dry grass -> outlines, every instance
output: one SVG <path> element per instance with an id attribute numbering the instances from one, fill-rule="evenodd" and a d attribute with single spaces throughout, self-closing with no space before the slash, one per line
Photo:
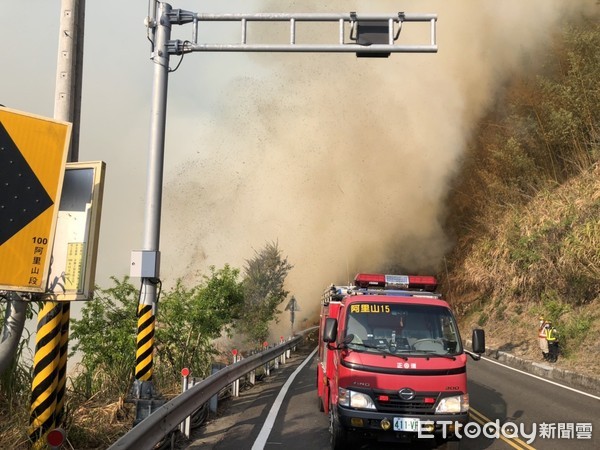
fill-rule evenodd
<path id="1" fill-rule="evenodd" d="M 70 444 L 74 449 L 91 450 L 107 448 L 130 429 L 135 418 L 135 405 L 124 402 L 122 398 L 114 403 L 92 399 L 78 405 L 69 413 L 70 417 L 67 421 L 66 429 Z"/>
<path id="2" fill-rule="evenodd" d="M 75 406 L 72 399 L 66 409 L 66 420 L 64 425 L 68 438 L 64 448 L 82 450 L 102 450 L 107 448 L 131 428 L 135 415 L 135 409 L 134 405 L 124 403 L 121 399 L 116 402 L 107 400 L 100 400 L 93 398 Z M 13 450 L 24 450 L 32 448 L 28 436 L 28 429 L 27 425 L 29 420 L 28 408 L 23 407 L 20 414 L 10 416 L 0 411 L 0 421 L 3 425 L 0 434 L 0 440 L 3 448 L 9 448 Z"/>
<path id="3" fill-rule="evenodd" d="M 593 338 L 600 333 L 600 221 L 600 164 L 595 165 L 563 185 L 542 191 L 528 203 L 519 208 L 506 208 L 503 220 L 488 225 L 489 233 L 482 233 L 473 243 L 470 253 L 459 263 L 454 263 L 454 269 L 445 279 L 449 300 L 454 304 L 461 319 L 463 331 L 467 337 L 473 327 L 485 327 L 489 346 L 508 351 L 518 356 L 537 361 L 542 360 L 537 345 L 537 322 L 540 315 L 553 318 L 562 335 L 563 356 L 559 359 L 558 366 L 597 377 L 597 362 L 600 356 L 600 342 Z"/>

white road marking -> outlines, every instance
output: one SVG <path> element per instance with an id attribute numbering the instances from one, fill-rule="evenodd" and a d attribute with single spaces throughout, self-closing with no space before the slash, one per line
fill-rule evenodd
<path id="1" fill-rule="evenodd" d="M 312 352 L 290 376 L 282 387 L 271 408 L 260 432 L 252 447 L 252 450 L 263 450 L 266 444 L 284 398 L 291 384 L 297 375 L 312 358 L 318 349 L 316 347 Z"/>
<path id="2" fill-rule="evenodd" d="M 482 356 L 481 359 L 501 366 L 506 368 L 520 373 L 537 379 L 563 388 L 595 399 L 600 400 L 600 397 L 591 394 L 586 392 L 569 387 L 553 381 L 551 381 L 542 377 L 534 375 L 529 373 L 509 366 L 498 362 L 488 358 Z"/>

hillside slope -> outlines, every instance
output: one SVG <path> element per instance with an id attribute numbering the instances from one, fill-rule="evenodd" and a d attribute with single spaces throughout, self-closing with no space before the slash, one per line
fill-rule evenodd
<path id="1" fill-rule="evenodd" d="M 461 319 L 464 335 L 469 336 L 471 328 L 482 327 L 486 330 L 489 345 L 532 360 L 542 361 L 536 338 L 539 315 L 552 319 L 559 331 L 563 353 L 557 365 L 597 377 L 600 354 L 600 341 L 594 338 L 600 334 L 600 165 L 596 164 L 579 176 L 553 189 L 541 192 L 527 205 L 507 210 L 503 219 L 492 226 L 489 233 L 480 237 L 472 246 L 472 251 L 462 262 L 460 276 L 449 277 L 447 283 L 461 283 L 460 288 L 453 286 L 451 298 Z"/>
<path id="2" fill-rule="evenodd" d="M 600 332 L 600 91 L 600 26 L 597 20 L 584 20 L 579 23 L 566 25 L 525 73 L 516 74 L 508 81 L 472 138 L 461 173 L 457 174 L 449 199 L 448 228 L 454 231 L 455 244 L 453 252 L 447 257 L 445 272 L 442 276 L 444 291 L 457 310 L 466 334 L 474 327 L 485 327 L 490 345 L 533 360 L 542 360 L 537 344 L 537 323 L 540 315 L 553 320 L 561 336 L 562 355 L 557 365 L 597 376 L 600 343 L 596 338 Z"/>

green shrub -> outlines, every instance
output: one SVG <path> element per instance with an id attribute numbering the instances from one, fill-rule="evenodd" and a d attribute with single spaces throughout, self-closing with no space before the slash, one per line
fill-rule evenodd
<path id="1" fill-rule="evenodd" d="M 595 318 L 590 314 L 584 314 L 571 317 L 565 324 L 558 323 L 559 340 L 562 354 L 566 357 L 571 356 L 575 350 L 579 348 L 586 338 L 591 328 Z"/>

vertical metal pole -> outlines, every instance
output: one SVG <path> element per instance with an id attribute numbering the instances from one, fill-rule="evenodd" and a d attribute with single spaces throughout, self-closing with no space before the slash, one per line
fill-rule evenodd
<path id="1" fill-rule="evenodd" d="M 167 47 L 171 32 L 171 24 L 166 14 L 171 11 L 171 5 L 164 3 L 159 3 L 154 40 L 152 60 L 154 64 L 154 71 L 147 180 L 143 250 L 155 252 L 158 256 L 159 246 L 163 173 L 165 130 L 166 126 L 166 111 L 169 64 L 169 55 Z M 143 278 L 138 311 L 138 327 L 135 376 L 137 386 L 133 389 L 141 395 L 149 389 L 152 396 L 152 387 L 151 383 L 153 359 L 154 332 L 157 298 L 157 281 L 159 276 L 157 267 L 155 278 Z M 143 382 L 148 382 L 150 386 L 143 386 Z"/>

